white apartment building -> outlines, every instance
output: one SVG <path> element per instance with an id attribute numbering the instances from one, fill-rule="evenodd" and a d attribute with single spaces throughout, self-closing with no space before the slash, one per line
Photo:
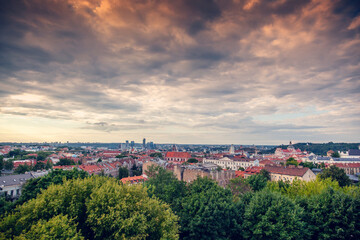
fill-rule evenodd
<path id="1" fill-rule="evenodd" d="M 228 168 L 232 170 L 237 170 L 241 167 L 245 169 L 252 166 L 259 166 L 259 161 L 255 159 L 247 159 L 249 158 L 238 159 L 234 160 L 227 157 L 224 157 L 220 159 L 208 159 L 204 158 L 203 161 L 203 163 L 212 163 L 217 165 L 224 169 L 226 169 Z"/>

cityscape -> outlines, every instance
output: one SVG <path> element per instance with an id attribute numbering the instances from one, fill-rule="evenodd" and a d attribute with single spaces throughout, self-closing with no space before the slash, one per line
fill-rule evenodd
<path id="1" fill-rule="evenodd" d="M 4 0 L 0 9 L 0 239 L 29 240 L 114 240 L 235 240 L 250 239 L 305 240 L 360 240 L 360 2 L 351 0 L 171 0 Z"/>

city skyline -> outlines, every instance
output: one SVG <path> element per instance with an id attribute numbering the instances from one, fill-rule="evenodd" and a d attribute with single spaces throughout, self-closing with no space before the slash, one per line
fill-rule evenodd
<path id="1" fill-rule="evenodd" d="M 143 137 L 155 143 L 200 144 L 254 144 L 273 145 L 286 144 L 291 140 L 295 142 L 359 142 L 360 92 L 360 5 L 351 1 L 261 1 L 257 0 L 237 1 L 203 1 L 199 0 L 171 1 L 89 0 L 39 1 L 5 1 L 0 8 L 0 142 L 123 142 L 127 139 L 141 143 Z"/>

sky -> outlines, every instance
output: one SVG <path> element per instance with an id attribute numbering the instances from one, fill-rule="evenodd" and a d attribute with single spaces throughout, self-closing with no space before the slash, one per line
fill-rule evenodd
<path id="1" fill-rule="evenodd" d="M 13 0 L 1 2 L 0 10 L 0 142 L 49 142 L 53 141 L 88 142 L 123 142 L 128 139 L 140 142 L 144 138 L 157 143 L 250 144 L 285 144 L 289 142 L 360 142 L 360 2 L 355 0 L 168 0 Z"/>

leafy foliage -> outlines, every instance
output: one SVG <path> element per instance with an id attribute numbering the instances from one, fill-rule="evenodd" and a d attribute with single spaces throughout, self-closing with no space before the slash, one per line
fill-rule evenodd
<path id="1" fill-rule="evenodd" d="M 360 239 L 360 224 L 359 220 L 360 216 L 360 195 L 351 196 L 351 194 L 348 194 L 341 191 L 336 191 L 332 188 L 328 188 L 320 194 L 311 196 L 310 198 L 300 201 L 308 214 L 305 219 L 308 223 L 309 229 L 313 239 Z"/>
<path id="2" fill-rule="evenodd" d="M 23 165 L 19 165 L 15 170 L 14 173 L 19 174 L 24 174 L 24 173 L 29 171 L 31 170 L 31 166 L 24 164 Z"/>
<path id="3" fill-rule="evenodd" d="M 35 235 L 41 230 L 36 230 L 37 223 L 43 224 L 50 221 L 50 229 L 54 227 L 54 221 L 58 222 L 62 215 L 67 215 L 69 225 L 64 227 L 70 228 L 72 236 L 77 234 L 74 227 L 87 239 L 178 239 L 178 231 L 177 218 L 166 204 L 162 204 L 157 200 L 148 196 L 145 189 L 141 186 L 134 186 L 120 185 L 116 179 L 93 176 L 89 178 L 66 181 L 61 185 L 52 185 L 35 199 L 30 200 L 18 208 L 16 212 L 7 216 L 1 221 L 0 226 L 1 237 L 8 239 L 17 236 Z M 49 231 L 45 227 L 45 232 Z"/>
<path id="4" fill-rule="evenodd" d="M 142 175 L 142 166 L 140 165 L 138 166 L 134 164 L 131 169 L 132 176 L 138 176 Z"/>
<path id="5" fill-rule="evenodd" d="M 340 156 L 339 152 L 335 151 L 337 152 L 334 152 L 331 156 L 334 158 L 340 158 Z"/>
<path id="6" fill-rule="evenodd" d="M 182 239 L 238 239 L 242 218 L 241 210 L 244 209 L 239 206 L 240 202 L 235 203 L 230 191 L 219 186 L 213 181 L 207 178 L 199 178 L 189 185 L 189 192 L 185 198 L 181 201 L 182 210 L 178 212 L 180 219 L 181 231 L 180 235 Z"/>
<path id="7" fill-rule="evenodd" d="M 31 199 L 36 198 L 36 197 L 41 191 L 42 190 L 46 189 L 52 184 L 62 184 L 65 180 L 76 179 L 80 178 L 81 179 L 85 178 L 89 176 L 87 172 L 81 170 L 75 169 L 69 171 L 58 169 L 52 171 L 46 175 L 42 177 L 37 178 L 29 179 L 23 187 L 21 196 L 20 197 L 17 204 L 21 204 Z"/>
<path id="8" fill-rule="evenodd" d="M 305 167 L 309 168 L 310 169 L 317 168 L 321 167 L 319 165 L 312 162 L 302 162 L 298 165 Z"/>
<path id="9" fill-rule="evenodd" d="M 302 208 L 290 199 L 278 193 L 267 191 L 260 191 L 253 196 L 248 204 L 245 208 L 243 228 L 243 236 L 247 239 L 308 239 L 308 232 L 304 231 L 306 224 L 302 219 L 304 212 Z"/>
<path id="10" fill-rule="evenodd" d="M 322 179 L 331 178 L 332 180 L 336 180 L 339 184 L 341 186 L 347 186 L 351 184 L 351 180 L 349 178 L 346 174 L 344 170 L 339 168 L 334 165 L 333 165 L 329 167 L 331 168 L 324 169 L 322 173 L 320 175 L 319 173 L 319 178 Z"/>
<path id="11" fill-rule="evenodd" d="M 8 170 L 12 170 L 14 167 L 13 160 L 7 159 L 9 160 L 4 161 L 4 169 Z"/>
<path id="12" fill-rule="evenodd" d="M 4 157 L 0 155 L 0 172 L 4 167 L 4 160 L 3 159 Z M 0 174 L 1 176 L 1 172 Z"/>
<path id="13" fill-rule="evenodd" d="M 62 158 L 54 165 L 59 166 L 64 166 L 71 165 L 75 165 L 75 164 L 74 160 L 66 158 Z"/>
<path id="14" fill-rule="evenodd" d="M 238 197 L 248 192 L 251 192 L 252 190 L 251 186 L 250 185 L 246 180 L 246 179 L 240 177 L 236 177 L 238 178 L 231 179 L 228 185 L 228 187 L 232 193 L 233 195 Z"/>
<path id="15" fill-rule="evenodd" d="M 121 179 L 129 176 L 129 170 L 125 167 L 120 167 L 118 171 L 119 173 L 118 178 Z"/>
<path id="16" fill-rule="evenodd" d="M 255 174 L 257 175 L 253 175 L 247 178 L 246 181 L 250 184 L 251 188 L 255 191 L 259 191 L 266 187 L 268 179 L 267 176 L 266 176 L 262 174 Z"/>
<path id="17" fill-rule="evenodd" d="M 185 182 L 179 181 L 172 172 L 168 171 L 163 168 L 159 166 L 153 165 L 149 167 L 149 171 L 155 174 L 149 173 L 153 176 L 144 184 L 148 188 L 149 196 L 155 196 L 161 200 L 169 204 L 175 212 L 179 211 L 181 202 L 186 193 L 186 187 Z"/>
<path id="18" fill-rule="evenodd" d="M 45 161 L 48 156 L 52 154 L 52 152 L 48 152 L 41 151 L 37 152 L 37 161 Z"/>
<path id="19" fill-rule="evenodd" d="M 186 161 L 189 163 L 197 163 L 198 161 L 198 160 L 194 158 L 191 158 Z"/>
<path id="20" fill-rule="evenodd" d="M 292 157 L 290 157 L 290 158 L 286 160 L 286 166 L 293 165 L 298 166 L 298 162 Z"/>
<path id="21" fill-rule="evenodd" d="M 149 155 L 150 157 L 159 158 L 163 159 L 163 157 L 162 153 L 158 152 L 154 152 L 156 153 L 152 153 Z"/>
<path id="22" fill-rule="evenodd" d="M 29 231 L 21 234 L 20 236 L 13 238 L 16 240 L 56 240 L 60 239 L 67 240 L 80 240 L 85 239 L 81 235 L 77 230 L 75 224 L 70 224 L 71 220 L 65 215 L 60 214 L 50 219 L 49 221 L 43 220 L 38 221 L 36 224 L 32 225 Z"/>

